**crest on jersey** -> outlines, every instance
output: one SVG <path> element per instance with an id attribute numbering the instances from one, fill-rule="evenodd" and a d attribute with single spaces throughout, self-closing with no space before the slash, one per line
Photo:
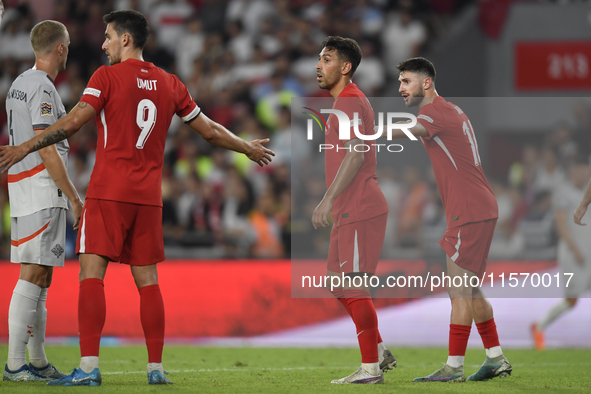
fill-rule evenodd
<path id="1" fill-rule="evenodd" d="M 50 103 L 45 102 L 41 103 L 41 116 L 49 116 L 53 115 L 52 106 L 52 104 Z"/>

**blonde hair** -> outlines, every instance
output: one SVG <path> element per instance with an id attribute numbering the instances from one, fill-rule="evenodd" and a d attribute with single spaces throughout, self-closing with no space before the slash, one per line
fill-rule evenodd
<path id="1" fill-rule="evenodd" d="M 51 20 L 45 20 L 35 25 L 31 31 L 30 36 L 32 46 L 35 54 L 40 55 L 46 54 L 52 50 L 54 45 L 61 39 L 65 39 L 68 33 L 65 25 L 59 22 Z"/>

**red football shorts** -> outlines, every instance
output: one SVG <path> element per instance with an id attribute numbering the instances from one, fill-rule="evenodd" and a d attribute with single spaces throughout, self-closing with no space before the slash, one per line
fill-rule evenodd
<path id="1" fill-rule="evenodd" d="M 447 230 L 442 238 L 439 242 L 446 253 L 457 265 L 463 268 L 476 273 L 480 278 L 484 274 L 486 267 L 488 255 L 496 225 L 497 219 L 493 219 L 484 221 L 466 224 L 462 226 Z"/>
<path id="2" fill-rule="evenodd" d="M 94 254 L 106 257 L 111 261 L 118 261 L 124 264 L 139 266 L 149 265 L 161 262 L 165 259 L 163 242 L 162 223 L 162 208 L 158 206 L 142 205 L 107 200 L 91 199 L 86 199 L 77 239 L 76 254 Z"/>
<path id="3" fill-rule="evenodd" d="M 365 273 L 374 274 L 379 260 L 385 236 L 387 217 L 387 213 L 371 219 L 333 227 L 331 232 L 327 268 L 330 271 L 347 274 L 360 272 Z"/>

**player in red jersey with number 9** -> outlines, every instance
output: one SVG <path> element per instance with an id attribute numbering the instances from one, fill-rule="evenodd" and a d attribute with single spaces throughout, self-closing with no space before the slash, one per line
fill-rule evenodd
<path id="1" fill-rule="evenodd" d="M 475 133 L 467 116 L 459 107 L 439 96 L 435 89 L 435 68 L 429 60 L 420 57 L 409 59 L 398 65 L 400 90 L 407 107 L 415 106 L 419 108 L 416 127 L 410 128 L 413 135 L 420 138 L 431 160 L 439 192 L 446 214 L 447 230 L 439 242 L 447 255 L 447 273 L 449 277 L 471 278 L 483 276 L 498 214 L 497 202 L 482 169 Z M 467 380 L 485 380 L 498 376 L 505 376 L 511 373 L 512 367 L 502 352 L 493 316 L 493 308 L 479 287 L 471 287 L 471 281 L 462 281 L 462 286 L 454 288 L 453 279 L 450 285 L 446 283 L 452 306 L 449 340 L 449 354 L 447 362 L 442 368 L 428 376 L 414 379 L 421 382 L 466 381 L 462 367 L 473 320 L 476 325 L 486 350 L 486 361 L 475 374 L 470 375 Z M 392 138 L 406 138 L 405 134 L 400 130 L 395 130 Z"/>
<path id="2" fill-rule="evenodd" d="M 165 260 L 162 231 L 161 176 L 165 143 L 172 116 L 176 114 L 207 141 L 218 146 L 246 154 L 252 160 L 262 166 L 270 163 L 273 152 L 264 147 L 268 140 L 244 141 L 204 115 L 194 101 L 183 83 L 176 77 L 142 60 L 142 51 L 149 34 L 148 23 L 143 15 L 135 11 L 115 11 L 103 17 L 106 26 L 105 39 L 102 48 L 108 56 L 111 67 L 102 66 L 93 74 L 80 101 L 71 112 L 36 137 L 16 147 L 0 147 L 0 165 L 5 166 L 4 171 L 30 153 L 68 137 L 80 129 L 87 121 L 96 116 L 98 131 L 96 161 L 89 185 L 77 242 L 77 252 L 80 256 L 80 288 L 78 309 L 81 353 L 81 365 L 69 375 L 50 383 L 54 385 L 101 385 L 101 377 L 98 367 L 100 338 L 106 315 L 103 279 L 109 262 L 116 261 L 129 265 L 140 295 L 140 313 L 148 350 L 148 379 L 150 384 L 166 384 L 171 383 L 164 375 L 161 362 L 164 337 L 164 307 L 158 283 L 156 264 Z"/>

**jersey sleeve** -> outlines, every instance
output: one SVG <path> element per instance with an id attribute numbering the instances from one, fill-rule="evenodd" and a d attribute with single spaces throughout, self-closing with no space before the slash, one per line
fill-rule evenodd
<path id="1" fill-rule="evenodd" d="M 175 97 L 178 97 L 179 99 L 176 106 L 176 114 L 186 123 L 190 123 L 200 115 L 201 111 L 200 107 L 195 103 L 188 90 L 186 86 L 174 75 L 174 82 L 176 86 L 175 91 L 176 92 Z"/>
<path id="2" fill-rule="evenodd" d="M 420 110 L 417 116 L 417 121 L 428 131 L 429 135 L 422 138 L 429 139 L 434 137 L 444 129 L 444 116 L 432 105 L 427 105 Z"/>
<path id="3" fill-rule="evenodd" d="M 43 84 L 37 86 L 34 91 L 29 102 L 29 107 L 33 128 L 34 129 L 43 129 L 48 127 L 54 123 L 59 119 L 59 115 L 60 109 L 58 99 L 58 94 L 54 86 L 49 84 Z"/>
<path id="4" fill-rule="evenodd" d="M 104 107 L 107 99 L 109 85 L 108 78 L 106 74 L 106 66 L 102 66 L 94 72 L 87 85 L 80 100 L 91 105 L 98 114 Z"/>
<path id="5" fill-rule="evenodd" d="M 355 125 L 360 134 L 367 135 L 371 134 L 366 131 L 366 125 L 367 117 L 365 113 L 367 109 L 363 100 L 368 100 L 364 97 L 341 97 L 334 108 L 341 111 L 343 111 L 349 119 L 349 134 L 350 138 L 346 140 L 340 140 L 340 143 L 344 145 L 349 141 L 358 138 L 354 130 Z M 340 129 L 338 134 L 341 134 Z M 373 130 L 373 124 L 372 126 L 372 132 Z"/>

